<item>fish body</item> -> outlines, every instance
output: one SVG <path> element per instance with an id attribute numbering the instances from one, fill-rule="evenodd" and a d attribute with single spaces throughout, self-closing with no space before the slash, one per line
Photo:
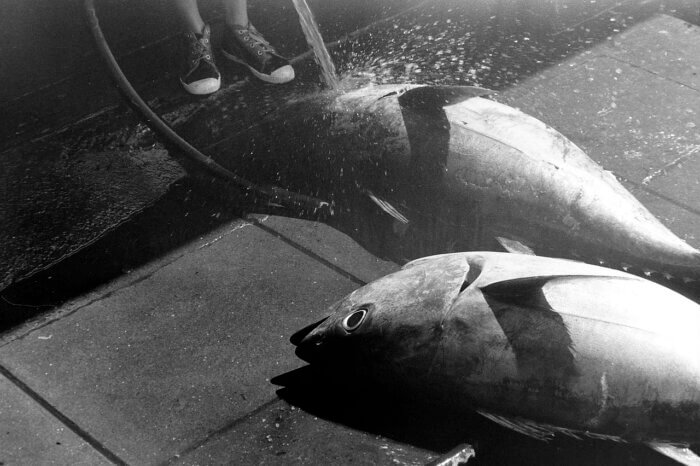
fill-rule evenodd
<path id="1" fill-rule="evenodd" d="M 476 98 L 444 108 L 452 127 L 450 143 L 451 151 L 447 166 L 450 184 L 455 192 L 468 192 L 470 197 L 482 191 L 486 204 L 500 213 L 517 233 L 517 223 L 527 222 L 542 231 L 557 231 L 572 243 L 584 243 L 600 251 L 602 256 L 625 258 L 651 268 L 658 264 L 667 264 L 672 267 L 698 267 L 700 253 L 679 238 L 662 224 L 607 171 L 594 162 L 578 147 L 555 130 L 538 120 L 510 107 L 482 98 Z"/>
<path id="2" fill-rule="evenodd" d="M 676 277 L 700 278 L 700 253 L 665 227 L 615 179 L 560 133 L 523 112 L 483 97 L 491 92 L 481 88 L 385 85 L 366 87 L 347 92 L 327 92 L 291 99 L 253 128 L 230 139 L 237 150 L 225 159 L 239 174 L 262 185 L 276 184 L 334 205 L 334 215 L 328 222 L 359 240 L 367 249 L 398 261 L 437 253 L 498 248 L 495 237 L 515 238 L 541 255 L 576 258 L 589 262 L 631 266 L 639 273 L 652 270 Z"/>
<path id="3" fill-rule="evenodd" d="M 414 398 L 451 409 L 475 409 L 501 416 L 518 417 L 553 426 L 634 439 L 698 442 L 700 438 L 700 306 L 671 290 L 634 275 L 574 261 L 492 252 L 470 252 L 428 257 L 411 262 L 401 270 L 358 289 L 336 304 L 326 320 L 293 336 L 299 357 L 313 363 L 356 371 L 357 376 L 385 389 L 411 393 Z"/>

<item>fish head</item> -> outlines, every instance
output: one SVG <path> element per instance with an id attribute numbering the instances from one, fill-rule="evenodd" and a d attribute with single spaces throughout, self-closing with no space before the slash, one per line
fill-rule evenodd
<path id="1" fill-rule="evenodd" d="M 296 333 L 290 341 L 297 346 L 296 353 L 300 358 L 313 364 L 322 364 L 344 370 L 361 371 L 363 375 L 380 375 L 382 379 L 395 375 L 406 378 L 423 373 L 434 357 L 442 336 L 444 318 L 459 293 L 469 269 L 469 264 L 463 255 L 454 254 L 440 257 L 435 260 L 409 264 L 401 270 L 361 287 L 331 307 L 328 317 Z"/>

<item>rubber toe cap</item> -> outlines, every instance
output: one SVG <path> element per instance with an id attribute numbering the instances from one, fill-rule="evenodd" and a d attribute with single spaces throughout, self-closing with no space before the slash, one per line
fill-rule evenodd
<path id="1" fill-rule="evenodd" d="M 290 65 L 285 65 L 275 70 L 271 73 L 271 77 L 274 78 L 275 82 L 284 83 L 288 82 L 294 79 L 295 75 L 294 68 Z"/>
<path id="2" fill-rule="evenodd" d="M 207 95 L 215 92 L 219 90 L 221 86 L 221 78 L 207 78 L 201 80 L 195 81 L 191 83 L 187 83 L 181 82 L 186 91 L 194 95 Z"/>

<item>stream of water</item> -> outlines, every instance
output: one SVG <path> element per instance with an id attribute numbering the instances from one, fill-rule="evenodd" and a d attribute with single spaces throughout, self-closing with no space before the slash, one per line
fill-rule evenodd
<path id="1" fill-rule="evenodd" d="M 339 80 L 336 73 L 335 67 L 327 50 L 315 20 L 306 0 L 292 0 L 299 16 L 301 26 L 307 41 L 313 52 L 317 62 L 321 68 L 321 77 L 326 86 L 332 89 L 339 88 Z"/>

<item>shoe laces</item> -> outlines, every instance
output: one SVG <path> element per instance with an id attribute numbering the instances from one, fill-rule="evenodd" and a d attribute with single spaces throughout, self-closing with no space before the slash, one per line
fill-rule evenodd
<path id="1" fill-rule="evenodd" d="M 276 51 L 269 42 L 265 40 L 261 33 L 250 23 L 247 28 L 243 29 L 238 29 L 238 33 L 241 35 L 244 42 L 249 42 L 252 48 L 256 48 L 259 49 L 259 55 L 265 52 L 276 53 Z"/>
<path id="2" fill-rule="evenodd" d="M 204 60 L 208 62 L 213 63 L 213 59 L 211 53 L 210 38 L 208 34 L 204 34 L 200 39 L 196 35 L 192 34 L 191 37 L 191 60 L 194 65 L 198 65 L 201 60 Z"/>

